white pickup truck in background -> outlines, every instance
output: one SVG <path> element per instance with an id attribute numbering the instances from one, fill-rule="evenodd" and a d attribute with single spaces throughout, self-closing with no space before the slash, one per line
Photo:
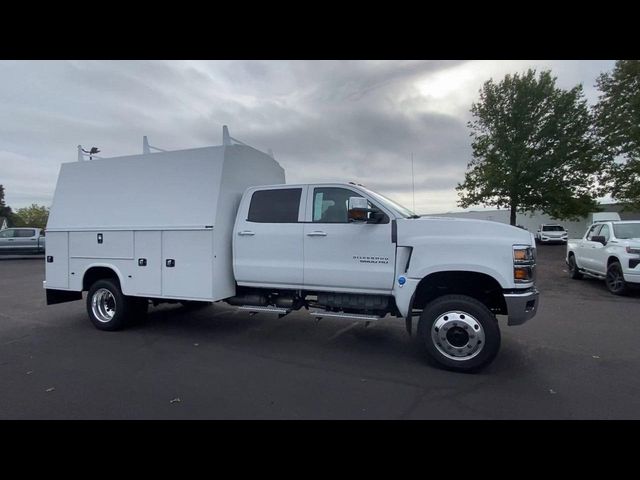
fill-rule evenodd
<path id="1" fill-rule="evenodd" d="M 248 146 L 233 144 L 226 138 L 222 146 L 66 163 L 61 168 L 47 228 L 46 279 L 47 304 L 82 299 L 82 291 L 87 291 L 87 312 L 94 325 L 101 330 L 118 330 L 145 313 L 149 305 L 175 301 L 226 302 L 247 311 L 284 315 L 305 308 L 312 317 L 374 322 L 388 315 L 404 319 L 408 333 L 415 332 L 426 353 L 441 366 L 460 371 L 476 370 L 492 361 L 499 349 L 501 336 L 496 314 L 506 315 L 508 325 L 520 325 L 537 314 L 538 292 L 535 287 L 536 248 L 532 233 L 497 222 L 418 216 L 393 201 L 361 185 L 350 183 L 285 184 L 284 170 L 273 157 Z"/>
<path id="2" fill-rule="evenodd" d="M 584 275 L 604 279 L 609 291 L 618 295 L 622 295 L 628 292 L 630 284 L 640 285 L 640 221 L 626 221 L 612 220 L 610 221 L 599 221 L 591 225 L 581 239 L 570 239 L 567 244 L 566 260 L 571 278 L 580 279 Z"/>
<path id="3" fill-rule="evenodd" d="M 45 233 L 41 228 L 22 227 L 18 228 L 8 228 L 0 231 L 0 255 L 12 255 L 39 254 L 41 255 L 45 253 Z"/>

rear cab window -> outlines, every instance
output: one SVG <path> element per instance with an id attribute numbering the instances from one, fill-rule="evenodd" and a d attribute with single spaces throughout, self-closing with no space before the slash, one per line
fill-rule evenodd
<path id="1" fill-rule="evenodd" d="M 299 218 L 300 202 L 302 195 L 302 188 L 281 188 L 277 189 L 257 190 L 252 195 L 249 207 L 247 219 L 248 222 L 263 223 L 297 223 Z"/>
<path id="2" fill-rule="evenodd" d="M 35 235 L 35 230 L 31 229 L 28 229 L 24 230 L 17 230 L 16 233 L 17 233 L 16 237 L 27 238 L 34 237 Z"/>

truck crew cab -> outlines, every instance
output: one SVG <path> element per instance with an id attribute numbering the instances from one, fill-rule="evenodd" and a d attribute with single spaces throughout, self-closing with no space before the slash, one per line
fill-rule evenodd
<path id="1" fill-rule="evenodd" d="M 408 332 L 415 335 L 429 356 L 441 366 L 460 371 L 476 370 L 490 363 L 499 351 L 500 335 L 496 314 L 507 315 L 507 325 L 520 325 L 537 314 L 538 293 L 535 287 L 535 243 L 532 233 L 496 222 L 419 216 L 378 193 L 353 183 L 285 184 L 284 171 L 272 156 L 226 138 L 221 146 L 70 163 L 62 165 L 47 228 L 46 281 L 47 304 L 82 299 L 82 291 L 87 291 L 87 312 L 94 325 L 101 330 L 119 330 L 146 311 L 150 303 L 182 301 L 225 302 L 251 312 L 266 312 L 281 316 L 302 308 L 315 318 L 327 317 L 372 322 L 388 315 L 404 319 Z"/>

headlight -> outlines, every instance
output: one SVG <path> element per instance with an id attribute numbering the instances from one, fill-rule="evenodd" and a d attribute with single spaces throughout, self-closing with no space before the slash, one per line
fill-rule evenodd
<path id="1" fill-rule="evenodd" d="M 513 245 L 513 256 L 514 264 L 526 264 L 535 262 L 535 248 L 531 246 L 523 245 Z"/>
<path id="2" fill-rule="evenodd" d="M 640 254 L 640 248 L 635 247 L 631 247 L 627 246 L 626 248 L 626 252 L 630 254 Z"/>
<path id="3" fill-rule="evenodd" d="M 526 245 L 514 245 L 513 249 L 514 279 L 515 283 L 529 283 L 535 281 L 535 269 L 536 251 L 534 247 Z"/>

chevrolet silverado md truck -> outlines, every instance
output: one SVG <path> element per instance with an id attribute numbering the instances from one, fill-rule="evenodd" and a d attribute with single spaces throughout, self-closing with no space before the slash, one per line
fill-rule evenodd
<path id="1" fill-rule="evenodd" d="M 443 367 L 462 371 L 476 370 L 492 361 L 499 349 L 500 332 L 496 315 L 506 315 L 508 325 L 519 325 L 536 315 L 539 300 L 535 284 L 536 249 L 533 234 L 515 227 L 488 221 L 419 217 L 397 203 L 361 185 L 352 183 L 286 184 L 284 170 L 273 157 L 244 144 L 235 144 L 226 139 L 221 146 L 65 163 L 61 167 L 47 228 L 45 289 L 48 305 L 80 299 L 85 291 L 88 316 L 98 330 L 118 330 L 146 312 L 149 304 L 182 301 L 210 302 L 223 301 L 247 311 L 285 315 L 304 308 L 312 317 L 371 322 L 390 316 L 404 319 L 409 335 L 414 334 L 429 356 Z"/>

